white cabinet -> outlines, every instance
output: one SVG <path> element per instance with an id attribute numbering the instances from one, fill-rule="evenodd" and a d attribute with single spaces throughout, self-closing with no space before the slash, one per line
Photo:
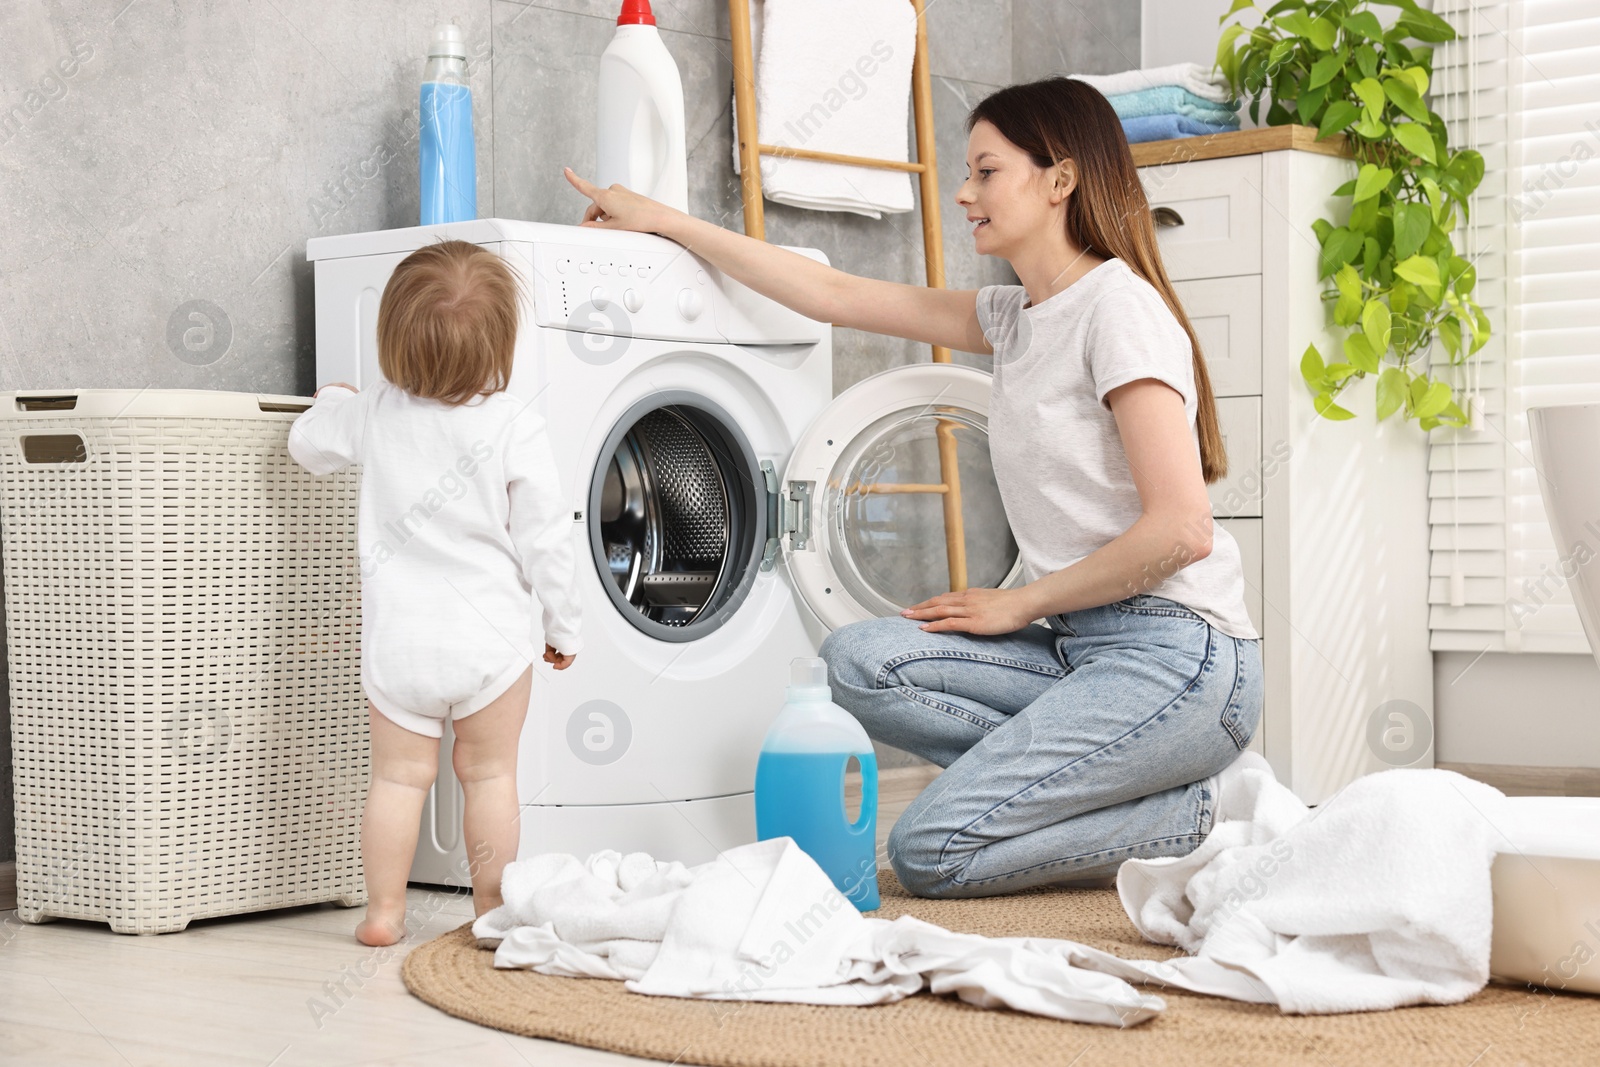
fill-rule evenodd
<path id="1" fill-rule="evenodd" d="M 1134 147 L 1142 183 L 1157 219 L 1163 262 L 1206 354 L 1231 467 L 1226 478 L 1210 487 L 1215 515 L 1241 546 L 1249 613 L 1262 637 L 1267 699 L 1257 742 L 1281 779 L 1308 803 L 1319 803 L 1360 774 L 1388 768 L 1368 740 L 1371 723 L 1402 701 L 1432 721 L 1432 665 L 1427 626 L 1426 436 L 1413 423 L 1373 421 L 1371 380 L 1356 383 L 1340 400 L 1359 417 L 1340 423 L 1317 419 L 1298 369 L 1301 354 L 1312 341 L 1325 353 L 1340 351 L 1317 276 L 1318 244 L 1310 224 L 1318 217 L 1342 219 L 1331 191 L 1356 172 L 1351 159 L 1287 147 L 1305 136 L 1286 127 L 1210 138 L 1207 152 L 1229 140 L 1252 151 L 1197 159 L 1194 146 L 1176 142 Z M 1431 766 L 1431 749 L 1411 766 Z"/>

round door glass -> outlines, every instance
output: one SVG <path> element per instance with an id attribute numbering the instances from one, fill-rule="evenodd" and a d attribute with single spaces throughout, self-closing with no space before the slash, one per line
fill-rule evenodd
<path id="1" fill-rule="evenodd" d="M 954 588 L 999 587 L 1018 577 L 1018 550 L 1007 523 L 991 464 L 986 418 L 964 409 L 921 406 L 881 418 L 855 437 L 833 468 L 824 508 L 830 552 L 841 580 L 859 604 L 879 615 L 895 614 L 905 607 Z"/>

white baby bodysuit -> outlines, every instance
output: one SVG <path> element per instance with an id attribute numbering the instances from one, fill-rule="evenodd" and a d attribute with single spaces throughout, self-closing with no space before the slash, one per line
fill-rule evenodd
<path id="1" fill-rule="evenodd" d="M 538 655 L 532 628 L 532 595 L 541 601 L 544 640 L 565 655 L 580 651 L 580 617 L 570 510 L 558 477 L 543 418 L 526 402 L 501 391 L 457 406 L 412 395 L 385 380 L 358 394 L 342 386 L 328 386 L 291 428 L 287 445 L 292 456 L 315 476 L 330 473 L 353 463 L 363 464 L 357 526 L 362 579 L 362 683 L 377 710 L 408 729 L 439 736 L 444 717 L 471 714 L 505 691 Z"/>

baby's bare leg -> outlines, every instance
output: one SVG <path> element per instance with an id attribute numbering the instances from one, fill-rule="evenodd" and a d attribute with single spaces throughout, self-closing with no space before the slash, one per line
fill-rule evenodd
<path id="1" fill-rule="evenodd" d="M 480 916 L 501 904 L 501 878 L 504 867 L 516 858 L 520 839 L 520 810 L 516 773 L 518 745 L 531 694 L 531 666 L 508 691 L 484 708 L 451 724 L 454 730 L 453 767 L 465 797 L 463 834 L 471 869 L 475 913 Z"/>
<path id="2" fill-rule="evenodd" d="M 422 806 L 437 773 L 439 739 L 414 733 L 387 719 L 369 704 L 372 747 L 371 783 L 362 820 L 361 849 L 369 900 L 365 920 L 357 927 L 356 936 L 362 943 L 373 946 L 394 944 L 405 936 L 405 889 L 418 838 Z"/>

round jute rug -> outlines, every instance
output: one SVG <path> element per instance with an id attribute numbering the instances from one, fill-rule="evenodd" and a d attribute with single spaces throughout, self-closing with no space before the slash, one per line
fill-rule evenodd
<path id="1" fill-rule="evenodd" d="M 1600 998 L 1492 984 L 1466 1004 L 1336 1016 L 1285 1016 L 1276 1009 L 1154 988 L 1169 1005 L 1163 1015 L 1128 1030 L 1051 1020 L 1007 1010 L 985 1010 L 925 992 L 896 1003 L 859 1008 L 679 999 L 632 994 L 618 981 L 564 978 L 492 967 L 493 952 L 477 948 L 468 924 L 419 947 L 404 960 L 403 979 L 414 996 L 452 1015 L 500 1030 L 647 1058 L 720 1067 L 899 1067 L 1024 1067 L 1035 1064 L 1137 1064 L 1141 1067 L 1189 1067 L 1200 1064 L 1438 1065 L 1442 1067 L 1509 1067 L 1526 1064 L 1576 1064 L 1600 1061 Z M 1126 957 L 1169 958 L 1173 951 L 1144 942 L 1129 923 L 1113 890 L 1039 889 L 1010 896 L 967 900 L 929 900 L 909 896 L 888 871 L 880 873 L 881 908 L 873 915 L 891 919 L 907 913 L 952 930 L 994 936 L 1034 936 L 1070 939 Z"/>

